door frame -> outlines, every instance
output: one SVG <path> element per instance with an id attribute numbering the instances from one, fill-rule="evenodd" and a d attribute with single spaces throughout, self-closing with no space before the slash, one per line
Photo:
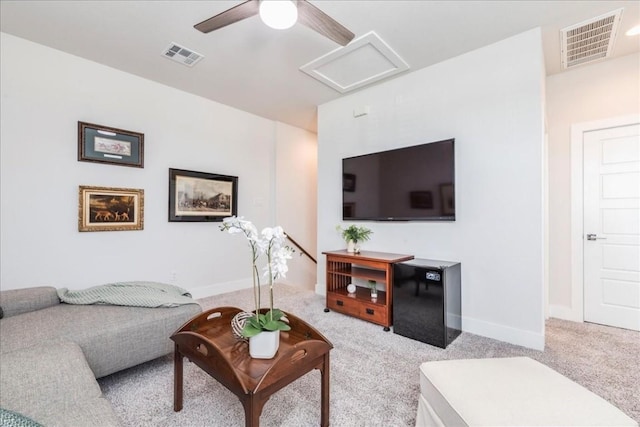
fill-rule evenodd
<path id="1" fill-rule="evenodd" d="M 571 303 L 570 320 L 584 322 L 584 244 L 583 235 L 584 231 L 583 162 L 583 134 L 588 132 L 640 123 L 640 114 L 632 114 L 593 121 L 573 124 L 571 128 L 571 253 Z"/>

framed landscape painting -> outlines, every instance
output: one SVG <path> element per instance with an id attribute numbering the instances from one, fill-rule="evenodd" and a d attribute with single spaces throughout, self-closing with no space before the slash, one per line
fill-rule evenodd
<path id="1" fill-rule="evenodd" d="M 113 231 L 142 230 L 144 221 L 144 190 L 140 189 L 116 188 L 88 186 L 79 186 L 79 205 L 78 226 L 80 232 L 97 231 Z"/>
<path id="2" fill-rule="evenodd" d="M 210 222 L 221 221 L 228 216 L 237 216 L 237 205 L 238 177 L 177 169 L 169 169 L 169 222 Z"/>
<path id="3" fill-rule="evenodd" d="M 117 165 L 144 168 L 144 134 L 120 129 L 82 122 L 78 122 L 78 161 L 96 162 Z"/>

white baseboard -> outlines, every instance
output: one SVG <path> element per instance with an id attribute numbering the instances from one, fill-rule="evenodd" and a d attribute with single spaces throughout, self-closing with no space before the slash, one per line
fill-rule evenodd
<path id="1" fill-rule="evenodd" d="M 237 280 L 238 281 L 220 283 L 194 288 L 189 290 L 194 299 L 199 299 L 215 295 L 251 288 L 252 286 L 252 278 Z M 284 282 L 276 282 L 294 287 L 301 287 L 294 284 Z M 321 289 L 317 283 L 314 287 L 317 294 L 319 289 Z M 314 290 L 307 288 L 303 288 L 309 290 Z M 323 286 L 321 290 L 325 290 Z M 323 291 L 322 295 L 324 295 Z"/>
<path id="2" fill-rule="evenodd" d="M 490 338 L 538 350 L 543 351 L 545 344 L 544 331 L 541 333 L 537 333 L 514 328 L 467 317 L 462 317 L 462 329 L 463 331 Z M 316 284 L 315 289 L 316 294 L 326 296 L 326 286 L 322 284 Z M 459 325 L 461 319 L 449 319 Z"/>
<path id="3" fill-rule="evenodd" d="M 584 321 L 579 314 L 574 311 L 571 307 L 558 305 L 550 305 L 548 306 L 549 310 L 549 316 L 553 318 L 572 321 L 577 322 L 582 322 Z"/>
<path id="4" fill-rule="evenodd" d="M 462 324 L 463 331 L 490 338 L 542 351 L 544 350 L 545 342 L 544 332 L 538 333 L 527 331 L 467 317 L 464 317 L 455 319 L 451 318 L 448 320 L 457 325 Z M 316 294 L 326 296 L 326 286 L 323 284 L 316 284 L 315 289 Z"/>
<path id="5" fill-rule="evenodd" d="M 518 329 L 506 326 L 467 317 L 463 317 L 463 325 L 462 330 L 470 333 L 529 348 L 542 351 L 544 350 L 545 342 L 544 331 L 540 333 Z"/>
<path id="6" fill-rule="evenodd" d="M 199 299 L 211 296 L 243 289 L 247 289 L 252 287 L 252 280 L 249 276 L 249 278 L 230 282 L 219 283 L 211 285 L 190 289 L 190 293 L 191 293 L 194 299 Z"/>

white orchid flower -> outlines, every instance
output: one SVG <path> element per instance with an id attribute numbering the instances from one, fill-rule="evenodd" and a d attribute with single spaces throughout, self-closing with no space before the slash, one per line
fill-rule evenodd
<path id="1" fill-rule="evenodd" d="M 287 260 L 292 259 L 293 249 L 285 245 L 287 236 L 285 234 L 281 226 L 267 227 L 258 233 L 257 228 L 249 221 L 245 220 L 241 217 L 229 217 L 224 219 L 220 229 L 231 234 L 241 233 L 245 235 L 252 250 L 252 271 L 255 305 L 256 303 L 256 319 L 260 308 L 260 283 L 256 267 L 256 263 L 260 254 L 265 254 L 268 260 L 267 264 L 264 268 L 264 276 L 269 279 L 270 299 L 270 311 L 273 317 L 273 281 L 280 277 L 285 277 L 288 271 Z"/>

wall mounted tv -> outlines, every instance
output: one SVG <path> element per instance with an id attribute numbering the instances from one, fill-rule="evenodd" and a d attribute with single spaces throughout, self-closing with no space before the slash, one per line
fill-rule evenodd
<path id="1" fill-rule="evenodd" d="M 454 139 L 440 141 L 347 158 L 342 160 L 343 184 L 343 220 L 408 221 L 455 221 L 455 194 Z"/>

